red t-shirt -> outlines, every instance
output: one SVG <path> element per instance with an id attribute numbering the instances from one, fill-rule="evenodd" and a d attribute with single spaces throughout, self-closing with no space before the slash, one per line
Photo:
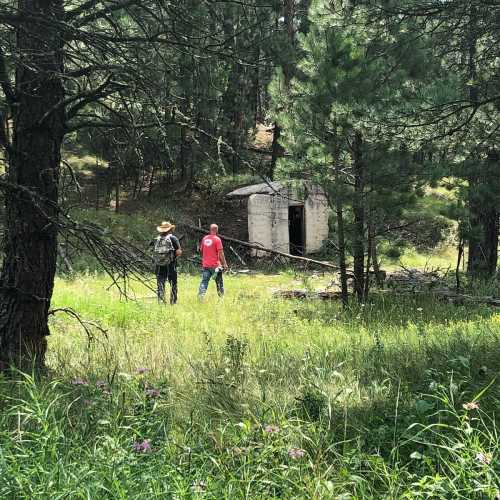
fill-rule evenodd
<path id="1" fill-rule="evenodd" d="M 203 238 L 201 243 L 202 263 L 202 268 L 218 268 L 221 264 L 219 258 L 219 251 L 223 249 L 222 241 L 218 236 L 214 235 L 208 235 Z"/>

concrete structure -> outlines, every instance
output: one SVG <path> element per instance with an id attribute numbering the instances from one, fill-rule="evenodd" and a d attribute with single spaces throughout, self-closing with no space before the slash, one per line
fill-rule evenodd
<path id="1" fill-rule="evenodd" d="M 270 182 L 240 188 L 228 194 L 228 198 L 241 204 L 246 202 L 248 230 L 248 241 L 275 250 L 298 255 L 305 255 L 319 251 L 328 235 L 329 230 L 328 225 L 329 209 L 326 197 L 323 191 L 319 186 L 304 182 L 299 188 L 291 188 L 280 182 Z M 254 254 L 260 253 L 256 250 Z"/>

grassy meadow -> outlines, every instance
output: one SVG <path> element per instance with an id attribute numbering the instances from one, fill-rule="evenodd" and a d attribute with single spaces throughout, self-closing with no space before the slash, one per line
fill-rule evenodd
<path id="1" fill-rule="evenodd" d="M 212 282 L 206 301 L 200 305 L 196 297 L 198 275 L 180 275 L 180 303 L 174 307 L 156 304 L 153 292 L 140 285 L 129 291 L 137 300 L 124 301 L 106 278 L 90 274 L 56 282 L 54 307 L 71 308 L 108 330 L 106 335 L 94 328 L 89 338 L 75 320 L 62 312 L 52 317 L 48 356 L 49 376 L 39 381 L 24 376 L 15 382 L 0 379 L 0 498 L 100 499 L 199 498 L 329 498 L 333 499 L 370 498 L 499 498 L 499 450 L 497 428 L 500 405 L 499 363 L 500 355 L 500 313 L 491 308 L 449 305 L 429 296 L 395 298 L 385 294 L 374 295 L 369 303 L 342 311 L 336 302 L 277 300 L 271 292 L 279 287 L 324 288 L 331 276 L 283 274 L 227 275 L 225 301 L 218 301 Z"/>

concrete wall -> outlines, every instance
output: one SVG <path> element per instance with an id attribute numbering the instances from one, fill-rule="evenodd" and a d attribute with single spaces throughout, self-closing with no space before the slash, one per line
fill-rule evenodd
<path id="1" fill-rule="evenodd" d="M 324 241 L 328 238 L 329 232 L 328 219 L 329 221 L 329 208 L 327 199 L 322 189 L 318 186 L 311 186 L 309 189 L 309 194 L 305 202 L 305 232 L 306 254 L 317 252 L 321 249 Z"/>
<path id="2" fill-rule="evenodd" d="M 248 200 L 248 224 L 249 242 L 262 245 L 261 246 L 288 253 L 290 249 L 289 240 L 288 206 L 300 204 L 298 193 L 280 194 L 255 194 L 250 196 Z M 313 186 L 308 189 L 308 196 L 304 204 L 305 230 L 305 237 L 306 253 L 312 253 L 321 249 L 323 242 L 328 236 L 328 222 L 329 210 L 326 198 L 320 187 Z M 266 254 L 258 251 L 253 251 L 253 255 L 260 256 Z"/>
<path id="3" fill-rule="evenodd" d="M 272 217 L 272 249 L 283 252 L 288 253 L 290 248 L 289 237 L 288 210 L 289 204 L 287 196 L 283 196 L 279 194 L 275 194 L 270 197 L 272 198 L 271 207 L 273 212 Z"/>
<path id="4" fill-rule="evenodd" d="M 272 197 L 266 194 L 252 194 L 248 200 L 248 225 L 249 241 L 250 243 L 259 244 L 264 247 L 271 248 L 273 244 L 272 231 Z M 266 255 L 261 252 L 256 251 L 252 251 L 252 255 L 257 256 Z"/>

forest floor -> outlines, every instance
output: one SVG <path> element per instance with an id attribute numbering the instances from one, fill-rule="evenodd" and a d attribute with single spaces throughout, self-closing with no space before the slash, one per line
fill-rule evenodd
<path id="1" fill-rule="evenodd" d="M 500 410 L 500 311 L 486 306 L 459 306 L 440 302 L 431 295 L 399 297 L 377 293 L 365 304 L 342 311 L 338 302 L 275 299 L 272 292 L 277 288 L 324 287 L 333 277 L 290 273 L 227 276 L 225 301 L 218 301 L 212 283 L 205 304 L 197 302 L 198 275 L 180 275 L 180 303 L 174 307 L 157 305 L 152 291 L 140 285 L 133 290 L 137 301 L 124 301 L 102 276 L 91 274 L 57 280 L 53 307 L 70 307 L 107 329 L 107 336 L 94 329 L 92 339 L 87 337 L 73 318 L 60 313 L 52 318 L 48 352 L 49 376 L 38 382 L 27 376 L 14 383 L 0 379 L 0 498 L 142 499 L 163 498 L 301 498 L 305 499 L 430 498 L 494 499 L 499 497 L 499 459 L 498 414 Z"/>

